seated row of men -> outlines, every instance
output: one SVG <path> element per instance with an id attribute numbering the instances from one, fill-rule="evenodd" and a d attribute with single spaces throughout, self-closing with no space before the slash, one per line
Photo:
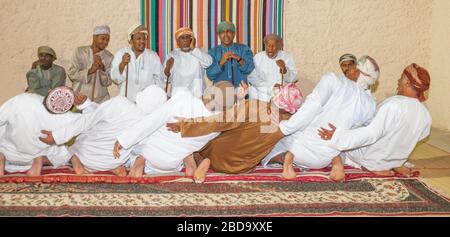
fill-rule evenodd
<path id="1" fill-rule="evenodd" d="M 332 165 L 331 179 L 338 181 L 344 180 L 344 164 L 360 167 L 380 175 L 388 175 L 396 171 L 407 176 L 412 172 L 404 165 L 417 142 L 430 134 L 431 116 L 422 103 L 425 99 L 424 93 L 430 86 L 430 77 L 427 71 L 414 63 L 404 69 L 398 82 L 398 95 L 387 99 L 377 106 L 370 92 L 366 89 L 379 78 L 379 69 L 375 60 L 364 55 L 357 61 L 357 66 L 344 69 L 346 75 L 325 74 L 309 96 L 304 100 L 298 87 L 293 83 L 275 85 L 270 102 L 256 99 L 245 99 L 247 93 L 253 89 L 242 82 L 237 93 L 232 83 L 221 81 L 207 89 L 202 97 L 197 97 L 187 88 L 181 89 L 167 100 L 165 92 L 154 84 L 137 93 L 135 103 L 122 96 L 115 97 L 99 105 L 78 93 L 74 101 L 81 113 L 52 114 L 51 100 L 43 105 L 42 101 L 49 101 L 41 96 L 25 93 L 11 99 L 0 107 L 0 171 L 28 171 L 28 175 L 39 175 L 43 164 L 49 163 L 56 167 L 70 161 L 78 174 L 109 170 L 118 175 L 128 175 L 132 177 L 140 177 L 144 174 L 164 173 L 180 171 L 185 166 L 187 176 L 193 176 L 197 182 L 203 182 L 210 168 L 218 172 L 231 173 L 251 172 L 258 164 L 269 166 L 273 163 L 283 163 L 282 177 L 289 179 L 295 178 L 296 174 L 293 165 L 309 168 L 322 168 Z M 62 145 L 74 136 L 78 136 L 74 144 L 68 148 Z M 344 55 L 341 61 L 355 61 L 352 56 Z M 57 102 L 55 107 L 65 103 Z M 329 125 L 331 129 L 322 128 Z"/>
<path id="2" fill-rule="evenodd" d="M 214 83 L 221 81 L 228 81 L 237 89 L 242 81 L 246 83 L 250 82 L 253 86 L 250 92 L 250 98 L 258 98 L 267 102 L 272 95 L 271 90 L 276 81 L 293 82 L 297 80 L 297 70 L 292 57 L 282 50 L 282 39 L 274 34 L 267 35 L 264 40 L 265 51 L 253 56 L 252 50 L 244 44 L 234 43 L 236 28 L 232 22 L 221 22 L 217 27 L 217 31 L 221 40 L 221 44 L 211 49 L 208 53 L 197 47 L 197 43 L 194 32 L 188 28 L 180 28 L 175 33 L 177 48 L 165 56 L 165 60 L 162 65 L 157 53 L 147 48 L 148 30 L 139 24 L 130 28 L 127 35 L 129 46 L 121 49 L 113 56 L 107 49 L 110 38 L 110 29 L 107 25 L 94 27 L 92 45 L 77 48 L 73 56 L 67 73 L 72 83 L 73 90 L 77 93 L 82 93 L 96 103 L 102 103 L 110 98 L 108 88 L 113 82 L 119 86 L 119 94 L 135 102 L 136 94 L 150 85 L 156 85 L 165 90 L 169 97 L 181 90 L 187 89 L 196 97 L 202 96 L 206 88 L 205 76 Z M 52 47 L 42 46 L 37 49 L 39 59 L 32 64 L 31 70 L 27 73 L 28 91 L 39 94 L 45 97 L 50 90 L 66 84 L 66 73 L 64 68 L 55 64 L 56 54 Z"/>

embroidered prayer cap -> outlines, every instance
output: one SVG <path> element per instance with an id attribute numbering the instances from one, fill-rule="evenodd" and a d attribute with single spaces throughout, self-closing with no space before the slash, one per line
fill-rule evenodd
<path id="1" fill-rule="evenodd" d="M 102 26 L 97 26 L 94 28 L 93 35 L 110 35 L 110 27 L 107 25 L 100 25 Z"/>
<path id="2" fill-rule="evenodd" d="M 44 104 L 47 109 L 50 113 L 57 114 L 62 114 L 68 112 L 72 107 L 74 103 L 75 96 L 73 91 L 70 87 L 63 86 L 52 89 L 45 98 L 44 100 Z"/>

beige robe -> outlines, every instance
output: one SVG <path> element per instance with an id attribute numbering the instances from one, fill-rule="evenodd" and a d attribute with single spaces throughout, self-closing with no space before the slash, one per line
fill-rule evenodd
<path id="1" fill-rule="evenodd" d="M 271 123 L 267 111 L 268 103 L 256 100 L 248 100 L 237 105 L 224 113 L 212 117 L 185 120 L 180 123 L 182 137 L 202 136 L 214 132 L 222 132 L 219 136 L 212 140 L 194 156 L 197 160 L 208 157 L 211 161 L 211 168 L 218 172 L 229 173 L 245 173 L 253 170 L 260 162 L 272 149 L 278 141 L 284 137 L 278 127 Z"/>
<path id="2" fill-rule="evenodd" d="M 94 99 L 92 98 L 93 82 L 93 78 L 94 74 L 88 75 L 88 70 L 92 67 L 93 61 L 93 52 L 90 46 L 85 46 L 77 48 L 77 49 L 73 56 L 71 64 L 68 71 L 68 75 L 70 79 L 73 83 L 72 87 L 76 92 L 80 92 L 88 97 L 92 100 L 97 103 L 101 103 L 109 99 L 110 97 L 107 87 L 112 84 L 111 75 L 110 77 L 111 63 L 114 57 L 107 49 L 97 53 L 102 59 L 102 61 L 105 67 L 105 70 L 98 70 L 96 74 L 95 86 Z"/>

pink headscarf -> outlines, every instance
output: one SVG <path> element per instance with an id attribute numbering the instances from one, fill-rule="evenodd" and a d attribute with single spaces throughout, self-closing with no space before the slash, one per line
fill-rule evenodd
<path id="1" fill-rule="evenodd" d="M 294 83 L 290 83 L 275 89 L 274 90 L 273 103 L 279 108 L 283 109 L 288 112 L 292 114 L 296 112 L 301 106 L 304 100 L 303 96 L 299 87 Z"/>

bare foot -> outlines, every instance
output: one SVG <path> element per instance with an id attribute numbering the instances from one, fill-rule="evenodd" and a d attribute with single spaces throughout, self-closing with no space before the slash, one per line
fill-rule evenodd
<path id="1" fill-rule="evenodd" d="M 199 164 L 199 165 L 195 171 L 193 177 L 194 175 L 194 181 L 197 183 L 202 183 L 205 181 L 210 165 L 210 159 L 206 158 Z"/>
<path id="2" fill-rule="evenodd" d="M 395 172 L 391 170 L 386 170 L 388 171 L 370 171 L 377 176 L 391 176 L 395 175 Z"/>
<path id="3" fill-rule="evenodd" d="M 403 176 L 408 178 L 412 176 L 413 174 L 413 173 L 412 169 L 408 168 L 404 166 L 401 167 L 392 169 L 397 173 L 398 173 Z"/>
<path id="4" fill-rule="evenodd" d="M 138 178 L 142 177 L 143 175 L 144 170 L 145 166 L 145 159 L 143 156 L 139 156 L 135 161 L 130 170 L 128 175 L 129 177 Z"/>
<path id="5" fill-rule="evenodd" d="M 185 168 L 185 175 L 190 177 L 194 176 L 194 173 L 197 168 L 197 165 L 195 160 L 193 156 L 194 155 L 189 155 L 183 160 Z"/>
<path id="6" fill-rule="evenodd" d="M 118 167 L 110 171 L 113 172 L 116 176 L 123 177 L 127 176 L 127 171 L 125 167 L 121 165 L 121 166 Z"/>
<path id="7" fill-rule="evenodd" d="M 80 160 L 76 155 L 72 156 L 71 160 L 70 160 L 74 170 L 77 175 L 90 174 L 84 167 Z"/>
<path id="8" fill-rule="evenodd" d="M 34 159 L 31 168 L 25 173 L 29 176 L 39 176 L 41 173 L 42 168 L 44 161 L 44 157 L 39 157 Z"/>
<path id="9" fill-rule="evenodd" d="M 4 173 L 6 160 L 5 156 L 1 153 L 0 154 L 0 177 L 4 176 Z"/>
<path id="10" fill-rule="evenodd" d="M 291 152 L 287 152 L 284 157 L 283 166 L 283 171 L 281 176 L 286 179 L 292 179 L 296 178 L 296 174 L 294 169 L 293 166 L 293 162 L 294 156 Z"/>
<path id="11" fill-rule="evenodd" d="M 345 181 L 345 177 L 344 166 L 343 164 L 340 156 L 338 156 L 334 158 L 332 162 L 332 169 L 330 175 L 330 179 L 336 182 L 343 182 Z"/>

